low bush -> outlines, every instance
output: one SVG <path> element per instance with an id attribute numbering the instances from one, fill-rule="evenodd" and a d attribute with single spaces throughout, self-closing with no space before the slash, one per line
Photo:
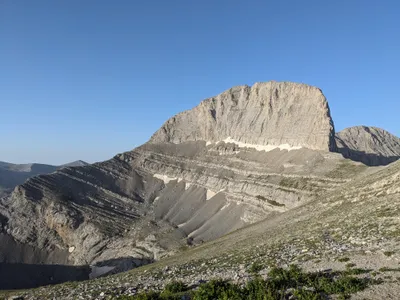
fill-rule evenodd
<path id="1" fill-rule="evenodd" d="M 181 281 L 175 281 L 168 283 L 165 287 L 163 293 L 167 293 L 171 294 L 183 292 L 187 291 L 188 289 L 187 285 L 185 284 Z"/>
<path id="2" fill-rule="evenodd" d="M 349 268 L 345 271 L 339 272 L 324 272 L 306 273 L 302 269 L 295 265 L 291 265 L 288 269 L 278 268 L 272 268 L 268 274 L 267 279 L 263 279 L 259 276 L 254 277 L 244 287 L 230 282 L 218 279 L 202 284 L 196 289 L 188 290 L 187 286 L 181 282 L 172 282 L 166 285 L 163 291 L 160 293 L 151 292 L 118 299 L 153 300 L 171 300 L 180 299 L 209 300 L 220 299 L 225 300 L 256 299 L 269 300 L 293 298 L 299 300 L 315 300 L 326 299 L 331 295 L 338 295 L 339 298 L 346 299 L 349 295 L 362 290 L 371 284 L 376 284 L 381 283 L 376 280 L 363 278 L 359 278 L 352 276 L 365 273 L 372 270 L 354 269 Z M 253 264 L 251 268 L 254 266 L 254 272 L 260 269 L 259 264 Z"/>
<path id="3" fill-rule="evenodd" d="M 200 285 L 197 291 L 195 291 L 192 300 L 219 299 L 224 299 L 229 300 L 227 299 L 238 300 L 243 299 L 244 295 L 241 290 L 238 286 L 223 280 L 212 280 L 207 283 Z"/>
<path id="4" fill-rule="evenodd" d="M 263 268 L 263 266 L 259 263 L 255 262 L 250 266 L 249 271 L 250 273 L 254 274 L 258 274 Z"/>
<path id="5" fill-rule="evenodd" d="M 350 259 L 347 257 L 341 257 L 337 259 L 339 262 L 348 262 Z"/>

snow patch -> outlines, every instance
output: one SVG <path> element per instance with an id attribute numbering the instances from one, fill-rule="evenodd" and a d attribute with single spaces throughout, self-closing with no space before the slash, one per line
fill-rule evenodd
<path id="1" fill-rule="evenodd" d="M 289 168 L 296 167 L 299 165 L 288 163 L 284 163 L 283 166 L 285 168 Z"/>
<path id="2" fill-rule="evenodd" d="M 177 178 L 169 177 L 166 175 L 158 174 L 154 174 L 153 177 L 163 180 L 165 184 L 169 183 L 170 181 L 177 180 Z"/>
<path id="3" fill-rule="evenodd" d="M 229 208 L 230 203 L 229 202 L 223 206 L 220 210 L 221 211 L 227 208 L 228 206 Z"/>
<path id="4" fill-rule="evenodd" d="M 218 194 L 224 191 L 226 189 L 222 189 L 217 192 L 215 192 L 211 190 L 207 190 L 206 200 L 208 200 L 213 197 L 217 194 Z"/>
<path id="5" fill-rule="evenodd" d="M 206 198 L 206 200 L 210 200 L 209 199 L 216 195 L 216 193 L 212 191 L 207 189 Z"/>
<path id="6" fill-rule="evenodd" d="M 281 150 L 288 150 L 288 151 L 301 149 L 303 147 L 297 146 L 292 146 L 288 144 L 274 145 L 264 145 L 252 144 L 240 142 L 235 140 L 230 137 L 227 138 L 223 140 L 223 142 L 228 143 L 233 143 L 240 147 L 245 148 L 245 147 L 249 148 L 253 148 L 257 150 L 258 151 L 265 151 L 267 152 L 275 149 L 278 148 Z"/>
<path id="7" fill-rule="evenodd" d="M 225 155 L 236 154 L 240 153 L 240 150 L 236 151 L 229 152 L 228 153 L 226 152 L 219 152 L 219 155 Z"/>

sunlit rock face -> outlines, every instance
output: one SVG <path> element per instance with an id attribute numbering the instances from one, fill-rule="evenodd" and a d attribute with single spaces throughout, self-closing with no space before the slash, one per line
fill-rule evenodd
<path id="1" fill-rule="evenodd" d="M 195 141 L 202 140 L 210 142 L 222 141 L 228 139 L 251 145 L 278 147 L 282 145 L 289 147 L 305 147 L 309 149 L 331 151 L 336 149 L 334 137 L 334 128 L 327 101 L 320 89 L 308 85 L 286 82 L 272 82 L 257 83 L 252 86 L 238 86 L 230 89 L 217 96 L 204 100 L 195 108 L 178 114 L 167 121 L 152 137 L 150 141 L 158 143 L 163 142 L 180 143 L 186 141 Z"/>

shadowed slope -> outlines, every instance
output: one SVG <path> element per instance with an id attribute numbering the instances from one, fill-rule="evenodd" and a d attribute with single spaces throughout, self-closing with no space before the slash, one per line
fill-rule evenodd
<path id="1" fill-rule="evenodd" d="M 76 161 L 61 166 L 57 166 L 42 164 L 33 163 L 31 164 L 13 164 L 5 162 L 0 162 L 0 197 L 5 195 L 11 192 L 14 187 L 25 182 L 29 178 L 38 175 L 51 173 L 59 169 L 64 167 L 83 166 L 88 164 L 83 161 Z"/>
<path id="2" fill-rule="evenodd" d="M 345 129 L 336 134 L 336 142 L 338 147 L 338 151 L 343 154 L 344 157 L 349 158 L 353 160 L 362 162 L 370 166 L 385 165 L 395 161 L 400 158 L 400 138 L 399 138 L 380 128 L 363 126 L 358 126 Z"/>

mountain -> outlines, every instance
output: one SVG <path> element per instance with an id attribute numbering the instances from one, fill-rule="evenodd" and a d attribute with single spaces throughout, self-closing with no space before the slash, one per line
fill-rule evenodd
<path id="1" fill-rule="evenodd" d="M 164 142 L 179 143 L 186 141 L 195 141 L 200 140 L 213 143 L 225 140 L 237 143 L 256 145 L 264 147 L 284 147 L 295 148 L 304 147 L 316 150 L 335 150 L 334 129 L 328 104 L 321 90 L 311 86 L 286 82 L 272 82 L 257 83 L 252 86 L 237 86 L 217 96 L 205 100 L 193 109 L 179 114 L 168 120 L 152 137 L 150 141 L 156 143 Z"/>
<path id="2" fill-rule="evenodd" d="M 336 134 L 336 142 L 338 147 L 338 151 L 348 158 L 365 163 L 365 164 L 374 166 L 381 165 L 386 165 L 400 158 L 400 139 L 381 128 L 362 126 L 356 126 L 354 127 L 347 128 Z"/>
<path id="3" fill-rule="evenodd" d="M 328 202 L 329 198 L 351 190 L 354 182 L 359 189 L 354 192 L 354 199 L 363 199 L 364 188 L 358 182 L 382 171 L 384 176 L 396 176 L 383 167 L 371 168 L 364 164 L 345 158 L 343 148 L 352 149 L 350 144 L 338 144 L 328 104 L 320 89 L 303 84 L 270 82 L 232 88 L 217 96 L 205 100 L 196 107 L 172 117 L 143 145 L 104 162 L 74 167 L 65 167 L 50 174 L 35 176 L 15 188 L 11 194 L 0 201 L 0 257 L 3 263 L 1 270 L 7 270 L 8 285 L 4 284 L 1 288 L 23 288 L 71 280 L 86 279 L 119 272 L 156 261 L 171 261 L 166 258 L 177 253 L 182 257 L 182 250 L 196 246 L 192 253 L 223 255 L 219 250 L 229 252 L 222 242 L 232 238 L 231 251 L 245 251 L 260 242 L 249 240 L 235 244 L 237 233 L 246 232 L 247 237 L 255 236 L 262 239 L 268 247 L 282 235 L 282 241 L 293 232 L 292 237 L 302 242 L 314 236 L 305 234 L 315 227 L 318 231 L 325 219 L 330 220 L 328 215 L 320 214 L 315 222 L 301 222 L 310 219 L 317 208 L 334 214 L 334 206 L 342 204 Z M 10 263 L 18 264 L 19 272 L 11 273 Z M 33 275 L 40 271 L 47 275 L 39 278 Z M 271 233 L 271 238 L 261 233 Z M 209 247 L 211 252 L 201 252 Z M 333 222 L 328 229 L 336 226 Z"/>
<path id="4" fill-rule="evenodd" d="M 87 163 L 80 161 L 73 162 L 62 166 L 57 166 L 42 164 L 33 163 L 29 164 L 14 164 L 0 161 L 0 197 L 6 194 L 11 192 L 14 187 L 25 182 L 29 178 L 38 175 L 51 173 L 63 167 L 70 166 L 78 166 L 87 165 Z"/>

